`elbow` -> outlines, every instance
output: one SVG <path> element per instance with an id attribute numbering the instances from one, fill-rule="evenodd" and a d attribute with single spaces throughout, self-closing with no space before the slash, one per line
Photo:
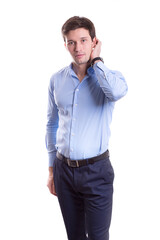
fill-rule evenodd
<path id="1" fill-rule="evenodd" d="M 113 102 L 117 101 L 126 95 L 128 91 L 128 89 L 127 84 L 125 87 L 120 90 L 113 89 L 107 97 L 108 97 L 110 101 L 115 101 Z"/>

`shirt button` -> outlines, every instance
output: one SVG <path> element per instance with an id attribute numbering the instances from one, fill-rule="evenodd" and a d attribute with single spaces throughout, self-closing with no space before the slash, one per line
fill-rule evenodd
<path id="1" fill-rule="evenodd" d="M 79 89 L 76 89 L 76 91 L 79 91 Z"/>
<path id="2" fill-rule="evenodd" d="M 77 104 L 74 105 L 77 106 Z"/>
<path id="3" fill-rule="evenodd" d="M 76 134 L 72 133 L 72 137 L 73 136 Z"/>
<path id="4" fill-rule="evenodd" d="M 71 148 L 70 151 L 73 152 L 73 148 Z"/>

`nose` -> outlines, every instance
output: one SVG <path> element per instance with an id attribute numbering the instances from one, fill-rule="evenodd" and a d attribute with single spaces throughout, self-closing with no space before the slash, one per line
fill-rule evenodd
<path id="1" fill-rule="evenodd" d="M 75 50 L 76 52 L 80 52 L 81 50 L 81 43 L 80 42 L 76 42 L 75 46 Z"/>

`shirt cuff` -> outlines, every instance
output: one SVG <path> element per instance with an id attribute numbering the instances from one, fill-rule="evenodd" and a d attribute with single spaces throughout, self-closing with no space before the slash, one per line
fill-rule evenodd
<path id="1" fill-rule="evenodd" d="M 49 167 L 53 167 L 56 156 L 56 152 L 51 152 L 53 153 L 48 153 L 48 157 L 49 159 L 48 163 Z"/>
<path id="2" fill-rule="evenodd" d="M 106 67 L 102 61 L 100 61 L 96 63 L 93 65 L 93 67 L 96 72 L 97 68 L 101 70 L 103 73 L 104 71 L 106 75 L 111 71 Z"/>

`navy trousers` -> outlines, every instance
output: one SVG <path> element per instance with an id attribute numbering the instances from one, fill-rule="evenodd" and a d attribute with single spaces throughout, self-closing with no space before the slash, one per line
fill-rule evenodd
<path id="1" fill-rule="evenodd" d="M 111 220 L 112 206 L 113 187 L 114 173 L 109 157 L 98 161 L 93 164 L 89 164 L 78 168 L 74 168 L 70 167 L 62 160 L 56 158 L 53 169 L 55 188 L 57 193 L 58 199 L 63 217 L 68 237 L 69 240 L 109 240 L 109 229 Z"/>

